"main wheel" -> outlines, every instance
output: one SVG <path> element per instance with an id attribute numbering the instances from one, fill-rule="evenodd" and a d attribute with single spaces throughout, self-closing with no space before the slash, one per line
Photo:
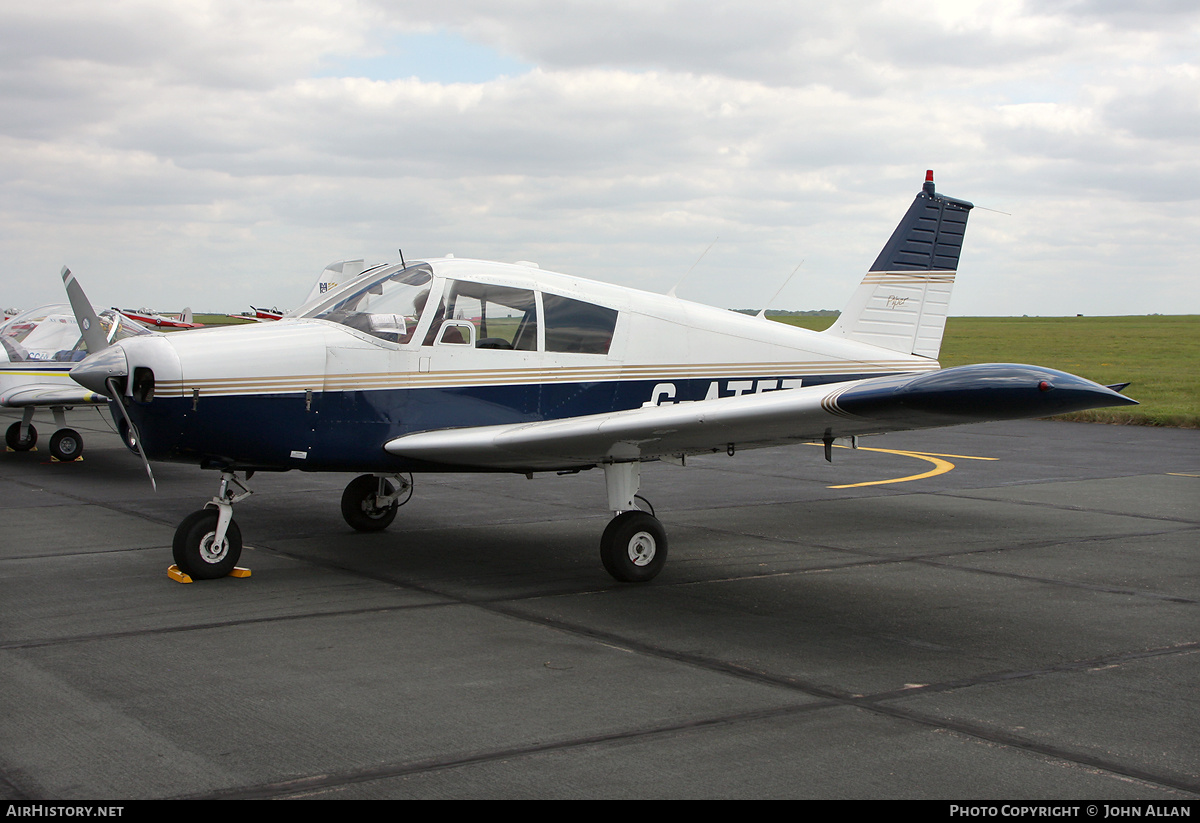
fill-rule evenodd
<path id="1" fill-rule="evenodd" d="M 60 461 L 69 462 L 82 458 L 83 442 L 81 437 L 76 431 L 64 428 L 57 431 L 52 435 L 48 445 L 51 455 Z"/>
<path id="2" fill-rule="evenodd" d="M 213 508 L 206 508 L 193 513 L 183 520 L 175 534 L 173 544 L 173 557 L 179 569 L 194 579 L 213 579 L 230 575 L 240 558 L 242 543 L 240 531 L 235 522 L 231 520 L 226 531 L 225 539 L 218 545 L 214 541 L 219 511 Z"/>
<path id="3" fill-rule="evenodd" d="M 366 532 L 379 531 L 387 528 L 395 518 L 399 506 L 396 500 L 387 506 L 381 507 L 376 504 L 376 497 L 380 488 L 380 479 L 373 475 L 363 475 L 350 482 L 344 490 L 341 500 L 341 511 L 344 519 L 353 529 Z M 384 481 L 383 486 L 384 494 L 391 495 L 396 491 L 395 486 L 389 481 Z"/>
<path id="4" fill-rule="evenodd" d="M 6 445 L 14 451 L 22 452 L 31 450 L 37 442 L 37 433 L 35 428 L 31 425 L 27 427 L 27 432 L 25 438 L 21 439 L 21 424 L 18 422 L 13 424 L 6 430 Z"/>
<path id="5" fill-rule="evenodd" d="M 667 540 L 665 530 L 656 518 L 644 512 L 635 510 L 621 513 L 608 523 L 601 540 L 601 559 L 606 570 L 616 579 L 623 582 L 646 582 L 656 577 L 665 564 L 667 557 Z"/>

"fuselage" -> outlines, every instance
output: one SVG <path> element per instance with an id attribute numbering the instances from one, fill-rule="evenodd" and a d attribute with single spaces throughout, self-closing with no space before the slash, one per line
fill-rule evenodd
<path id="1" fill-rule="evenodd" d="M 544 271 L 531 266 L 446 259 L 375 268 L 278 322 L 219 329 L 207 328 L 119 342 L 108 359 L 124 358 L 126 404 L 148 457 L 220 467 L 385 472 L 442 468 L 389 455 L 382 445 L 401 435 L 437 429 L 552 420 L 658 405 L 768 392 L 881 375 L 936 370 L 937 361 L 669 297 Z M 97 391 L 104 378 L 76 368 L 76 380 Z"/>

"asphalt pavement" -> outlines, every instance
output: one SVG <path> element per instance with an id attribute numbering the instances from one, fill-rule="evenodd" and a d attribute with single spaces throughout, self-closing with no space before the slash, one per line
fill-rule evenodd
<path id="1" fill-rule="evenodd" d="M 652 584 L 618 584 L 601 568 L 597 543 L 607 520 L 603 475 L 417 475 L 414 496 L 387 532 L 361 535 L 343 524 L 338 503 L 350 475 L 256 474 L 236 512 L 252 577 L 180 584 L 167 577 L 175 525 L 217 493 L 218 475 L 191 466 L 155 464 L 156 491 L 97 409 L 68 413 L 86 443 L 83 461 L 58 464 L 45 451 L 0 453 L 0 793 L 6 800 L 184 798 L 885 798 L 1190 801 L 1200 793 L 1200 432 L 1037 421 L 981 425 L 862 439 L 858 450 L 798 446 L 691 459 L 686 467 L 655 463 L 643 469 L 642 492 L 668 531 L 671 559 Z"/>

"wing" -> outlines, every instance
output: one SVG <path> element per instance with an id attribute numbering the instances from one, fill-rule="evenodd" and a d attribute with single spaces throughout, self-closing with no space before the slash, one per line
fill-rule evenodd
<path id="1" fill-rule="evenodd" d="M 492 426 L 425 431 L 393 439 L 384 446 L 393 455 L 426 462 L 491 469 L 524 471 L 573 468 L 598 464 L 756 447 L 975 422 L 1047 416 L 1084 409 L 1137 403 L 1108 388 L 1073 375 L 1042 367 L 1006 364 L 985 364 L 671 405 L 651 406 L 573 418 Z"/>
<path id="2" fill-rule="evenodd" d="M 0 395 L 0 406 L 12 407 L 41 406 L 71 406 L 75 405 L 104 404 L 108 402 L 108 397 L 89 390 L 77 385 L 48 384 L 25 384 L 9 390 Z"/>

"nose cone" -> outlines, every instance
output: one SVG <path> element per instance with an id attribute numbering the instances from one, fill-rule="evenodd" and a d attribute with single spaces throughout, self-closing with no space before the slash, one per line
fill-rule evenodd
<path id="1" fill-rule="evenodd" d="M 125 352 L 119 343 L 87 357 L 70 370 L 70 375 L 76 382 L 97 393 L 106 395 L 110 392 L 105 382 L 111 377 L 125 377 L 130 373 Z"/>

